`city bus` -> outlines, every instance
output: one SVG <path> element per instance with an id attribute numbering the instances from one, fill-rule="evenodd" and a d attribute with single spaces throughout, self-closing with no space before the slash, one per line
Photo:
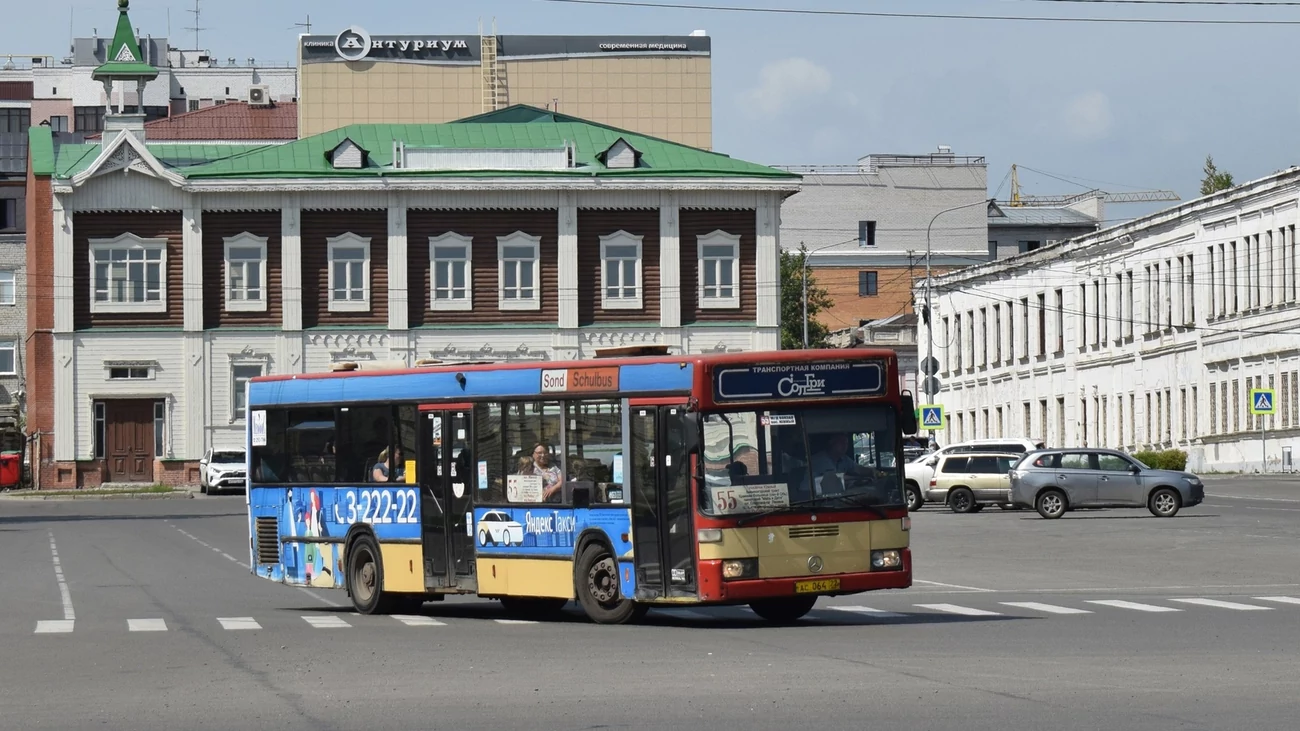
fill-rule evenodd
<path id="1" fill-rule="evenodd" d="M 496 599 L 513 616 L 551 616 L 575 599 L 595 623 L 634 621 L 654 606 L 744 605 L 771 622 L 798 621 L 822 597 L 910 587 L 912 572 L 902 470 L 902 434 L 917 431 L 912 396 L 900 391 L 896 353 L 881 348 L 680 355 L 602 353 L 595 359 L 570 362 L 424 363 L 392 370 L 337 363 L 330 372 L 258 377 L 247 385 L 250 564 L 255 575 L 295 586 L 345 589 L 358 613 L 407 613 L 452 594 Z"/>

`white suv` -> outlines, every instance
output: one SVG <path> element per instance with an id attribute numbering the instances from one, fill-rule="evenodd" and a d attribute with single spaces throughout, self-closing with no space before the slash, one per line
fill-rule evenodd
<path id="1" fill-rule="evenodd" d="M 947 446 L 910 462 L 905 465 L 905 492 L 908 510 L 913 511 L 920 509 L 925 502 L 924 492 L 934 475 L 934 468 L 940 457 L 949 454 L 967 452 L 1025 453 L 1046 447 L 1042 440 L 1014 438 L 991 438 L 970 440 Z"/>

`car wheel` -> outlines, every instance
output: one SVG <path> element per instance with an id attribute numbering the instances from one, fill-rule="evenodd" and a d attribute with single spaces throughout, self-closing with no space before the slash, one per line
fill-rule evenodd
<path id="1" fill-rule="evenodd" d="M 1148 510 L 1157 517 L 1174 517 L 1179 511 L 1182 503 L 1180 493 L 1170 488 L 1160 488 L 1153 492 L 1148 501 Z"/>
<path id="2" fill-rule="evenodd" d="M 909 512 L 913 512 L 919 510 L 923 506 L 924 502 L 919 486 L 914 483 L 908 482 L 905 487 L 906 507 Z"/>
<path id="3" fill-rule="evenodd" d="M 1059 490 L 1052 489 L 1044 491 L 1037 497 L 1035 506 L 1038 513 L 1045 519 L 1058 519 L 1066 512 L 1067 502 L 1064 493 Z"/>
<path id="4" fill-rule="evenodd" d="M 964 487 L 959 487 L 954 489 L 949 493 L 948 500 L 948 504 L 951 510 L 956 513 L 966 513 L 975 512 L 976 503 L 972 491 Z"/>

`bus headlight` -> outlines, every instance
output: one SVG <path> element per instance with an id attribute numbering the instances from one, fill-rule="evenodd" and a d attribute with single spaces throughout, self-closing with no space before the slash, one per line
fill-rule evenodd
<path id="1" fill-rule="evenodd" d="M 757 559 L 741 559 L 737 560 L 725 560 L 722 564 L 723 579 L 739 579 L 756 577 L 758 572 L 758 563 Z"/>
<path id="2" fill-rule="evenodd" d="M 901 568 L 902 563 L 901 556 L 901 551 L 896 549 L 890 549 L 888 550 L 875 550 L 871 552 L 871 564 L 874 569 L 894 569 Z"/>

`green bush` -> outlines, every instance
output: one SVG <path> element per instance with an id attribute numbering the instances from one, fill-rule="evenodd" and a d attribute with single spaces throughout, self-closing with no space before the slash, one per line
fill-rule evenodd
<path id="1" fill-rule="evenodd" d="M 1186 470 L 1187 455 L 1185 451 L 1179 450 L 1167 450 L 1161 451 L 1145 450 L 1132 454 L 1135 458 L 1154 469 L 1181 471 Z"/>

